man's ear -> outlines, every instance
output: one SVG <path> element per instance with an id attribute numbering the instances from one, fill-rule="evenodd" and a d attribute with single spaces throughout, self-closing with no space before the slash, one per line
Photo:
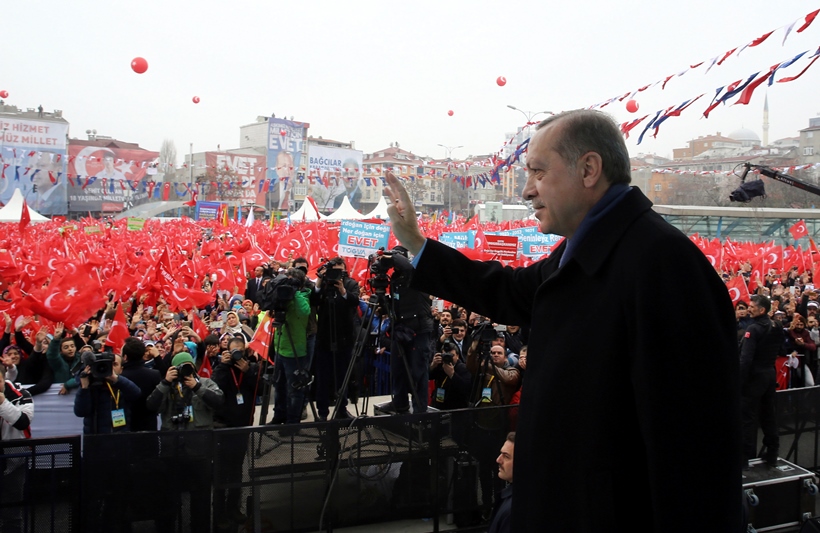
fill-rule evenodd
<path id="1" fill-rule="evenodd" d="M 585 188 L 590 189 L 595 188 L 603 178 L 602 159 L 600 155 L 596 152 L 587 152 L 578 160 L 577 169 Z"/>

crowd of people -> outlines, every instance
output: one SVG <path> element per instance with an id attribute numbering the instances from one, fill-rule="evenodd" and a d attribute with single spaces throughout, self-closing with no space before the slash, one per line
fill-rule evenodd
<path id="1" fill-rule="evenodd" d="M 146 431 L 185 431 L 253 425 L 264 387 L 263 373 L 272 374 L 273 416 L 269 424 L 298 424 L 305 419 L 308 401 L 315 401 L 319 421 L 354 417 L 347 408 L 348 394 L 355 405 L 355 387 L 341 388 L 358 339 L 376 339 L 363 348 L 392 359 L 393 391 L 390 409 L 395 413 L 424 412 L 429 405 L 442 410 L 516 403 L 526 365 L 526 331 L 515 325 L 503 326 L 457 306 L 448 306 L 408 287 L 413 270 L 401 247 L 384 255 L 390 258 L 390 288 L 386 302 L 368 305 L 369 286 L 362 286 L 348 275 L 346 259 L 337 257 L 319 266 L 311 280 L 307 258 L 297 258 L 281 263 L 273 261 L 249 271 L 244 295 L 215 291 L 213 301 L 202 309 L 172 312 L 161 296 L 153 307 L 135 296 L 117 304 L 113 300 L 78 327 L 41 324 L 36 317 L 13 318 L 4 312 L 5 328 L 0 343 L 5 383 L 17 385 L 28 400 L 28 410 L 37 404 L 37 396 L 54 389 L 72 405 L 86 435 Z M 214 526 L 223 528 L 245 520 L 238 488 L 214 497 Z M 482 503 L 486 520 L 503 487 L 497 483 L 495 454 L 481 458 Z M 240 438 L 229 441 L 221 453 L 228 479 L 240 480 L 247 442 Z M 124 315 L 127 338 L 118 342 L 114 333 L 118 311 Z M 198 504 L 190 515 L 202 528 L 208 512 Z M 253 349 L 248 344 L 268 331 L 274 332 Z M 99 512 L 101 517 L 110 517 L 117 507 Z M 359 335 L 369 327 L 375 335 Z M 275 326 L 265 330 L 268 320 Z"/>

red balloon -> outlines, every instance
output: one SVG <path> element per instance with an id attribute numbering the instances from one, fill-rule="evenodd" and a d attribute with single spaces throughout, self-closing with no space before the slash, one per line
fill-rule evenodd
<path id="1" fill-rule="evenodd" d="M 284 129 L 280 129 L 280 132 L 279 132 L 281 136 L 285 136 L 287 135 L 287 131 Z"/>
<path id="2" fill-rule="evenodd" d="M 507 81 L 505 77 L 503 76 L 499 76 L 496 81 L 496 82 L 498 86 L 502 86 L 506 85 Z"/>
<path id="3" fill-rule="evenodd" d="M 141 74 L 146 72 L 148 68 L 148 63 L 143 57 L 137 57 L 132 60 L 131 65 L 132 70 L 136 73 Z"/>
<path id="4" fill-rule="evenodd" d="M 639 107 L 639 105 L 636 100 L 632 99 L 627 102 L 626 107 L 627 111 L 631 113 L 634 113 L 638 111 Z"/>
<path id="5" fill-rule="evenodd" d="M 453 110 L 449 110 L 448 113 L 449 116 L 453 116 L 454 115 L 454 111 Z"/>
<path id="6" fill-rule="evenodd" d="M 7 98 L 9 94 L 8 91 L 4 90 L 0 91 L 0 97 L 5 98 Z"/>
<path id="7" fill-rule="evenodd" d="M 200 98 L 198 96 L 194 96 L 192 99 L 193 103 L 198 104 L 200 102 Z"/>

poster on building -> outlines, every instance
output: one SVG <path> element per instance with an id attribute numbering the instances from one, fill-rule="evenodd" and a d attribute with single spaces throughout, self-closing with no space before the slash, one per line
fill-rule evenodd
<path id="1" fill-rule="evenodd" d="M 266 206 L 265 201 L 266 193 L 262 187 L 266 172 L 266 155 L 253 155 L 218 152 L 205 152 L 205 159 L 206 164 L 204 196 L 206 200 L 226 202 L 233 204 L 248 205 L 254 204 Z"/>
<path id="2" fill-rule="evenodd" d="M 303 153 L 306 148 L 306 140 L 309 124 L 270 117 L 268 128 L 267 179 L 271 180 L 268 197 L 272 209 L 288 210 L 294 184 L 298 178 Z"/>
<path id="3" fill-rule="evenodd" d="M 32 119 L 0 118 L 0 202 L 6 205 L 16 189 L 20 189 L 30 208 L 44 215 L 64 215 L 68 213 L 66 182 L 66 138 L 68 130 L 68 123 L 63 123 Z"/>
<path id="4" fill-rule="evenodd" d="M 161 187 L 148 187 L 143 178 L 149 178 L 153 170 L 151 166 L 159 156 L 158 152 L 139 149 L 131 149 L 91 145 L 84 142 L 75 143 L 73 140 L 68 147 L 69 160 L 68 167 L 68 193 L 69 211 L 74 212 L 120 212 L 151 201 L 150 192 L 161 194 Z"/>
<path id="5" fill-rule="evenodd" d="M 320 209 L 333 210 L 341 206 L 345 195 L 349 198 L 351 205 L 356 209 L 361 208 L 361 199 L 364 186 L 362 171 L 363 152 L 356 150 L 314 145 L 309 146 L 308 168 L 309 180 L 308 195 L 312 197 Z"/>

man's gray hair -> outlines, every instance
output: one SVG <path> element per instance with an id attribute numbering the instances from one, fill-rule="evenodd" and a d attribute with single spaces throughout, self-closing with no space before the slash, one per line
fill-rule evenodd
<path id="1" fill-rule="evenodd" d="M 547 118 L 536 126 L 536 131 L 555 122 L 560 129 L 559 136 L 555 149 L 566 165 L 575 166 L 582 155 L 594 151 L 601 156 L 603 173 L 610 184 L 620 183 L 629 184 L 631 180 L 631 168 L 629 154 L 619 127 L 608 114 L 595 110 L 580 109 L 563 112 Z"/>

